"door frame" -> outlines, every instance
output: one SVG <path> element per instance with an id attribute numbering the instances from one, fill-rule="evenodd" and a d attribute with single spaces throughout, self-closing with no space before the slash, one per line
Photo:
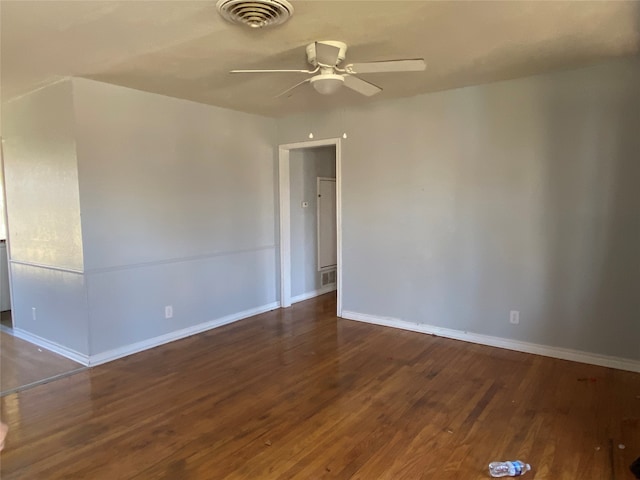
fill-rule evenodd
<path id="1" fill-rule="evenodd" d="M 280 276 L 280 307 L 286 308 L 291 306 L 291 226 L 290 185 L 290 151 L 293 150 L 323 146 L 335 146 L 336 160 L 336 220 L 337 254 L 336 282 L 337 292 L 337 316 L 341 318 L 342 312 L 342 177 L 341 138 L 330 138 L 321 140 L 306 141 L 279 145 L 278 150 L 279 181 L 278 179 L 279 192 L 280 246 L 279 250 L 280 256 L 279 272 Z"/>

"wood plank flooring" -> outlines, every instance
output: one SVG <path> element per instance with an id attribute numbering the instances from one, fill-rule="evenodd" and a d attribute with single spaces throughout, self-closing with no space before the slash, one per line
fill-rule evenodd
<path id="1" fill-rule="evenodd" d="M 335 318 L 335 296 L 331 294 L 281 310 L 277 310 L 1 398 L 1 415 L 11 428 L 0 467 L 1 479 L 136 479 L 394 479 L 472 480 L 488 478 L 487 464 L 495 459 L 523 459 L 534 467 L 524 478 L 540 480 L 632 480 L 628 466 L 640 453 L 640 375 L 492 348 Z"/>
<path id="2" fill-rule="evenodd" d="M 81 364 L 15 337 L 0 330 L 0 393 L 8 392 L 21 387 L 69 372 L 84 368 Z"/>

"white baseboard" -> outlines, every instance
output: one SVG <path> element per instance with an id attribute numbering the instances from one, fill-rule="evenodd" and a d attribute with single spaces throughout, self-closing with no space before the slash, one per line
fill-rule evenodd
<path id="1" fill-rule="evenodd" d="M 266 305 L 227 316 L 166 334 L 97 354 L 89 357 L 89 366 L 96 366 L 102 364 L 130 355 L 187 337 L 263 313 L 279 308 L 280 302 L 274 302 Z"/>
<path id="2" fill-rule="evenodd" d="M 19 328 L 14 327 L 11 332 L 15 337 L 26 341 L 40 347 L 60 355 L 77 362 L 85 366 L 89 366 L 89 356 L 50 341 L 26 331 Z"/>
<path id="3" fill-rule="evenodd" d="M 316 290 L 299 295 L 291 298 L 291 302 L 292 304 L 307 300 L 336 290 L 337 288 L 336 284 L 332 284 L 320 289 Z"/>
<path id="4" fill-rule="evenodd" d="M 439 336 L 484 345 L 578 362 L 640 373 L 640 361 L 591 353 L 582 351 L 537 344 L 473 333 L 423 324 L 418 324 L 389 317 L 382 317 L 349 311 L 342 311 L 342 318 L 352 320 Z"/>

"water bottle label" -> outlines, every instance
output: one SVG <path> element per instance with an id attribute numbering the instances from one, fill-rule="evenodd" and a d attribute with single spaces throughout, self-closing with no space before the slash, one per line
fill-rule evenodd
<path id="1" fill-rule="evenodd" d="M 507 462 L 509 465 L 509 472 L 511 476 L 518 476 L 522 475 L 524 465 L 522 462 L 518 461 L 513 461 L 515 462 Z"/>

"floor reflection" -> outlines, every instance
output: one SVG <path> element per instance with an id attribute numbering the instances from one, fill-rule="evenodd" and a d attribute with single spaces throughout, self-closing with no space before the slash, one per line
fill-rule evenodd
<path id="1" fill-rule="evenodd" d="M 11 330 L 3 326 L 0 332 L 0 396 L 6 395 L 62 377 L 86 369 L 83 365 L 30 343 L 14 336 Z"/>

